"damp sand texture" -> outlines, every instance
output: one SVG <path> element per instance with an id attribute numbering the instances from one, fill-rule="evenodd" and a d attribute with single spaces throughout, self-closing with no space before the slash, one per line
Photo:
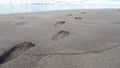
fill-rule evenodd
<path id="1" fill-rule="evenodd" d="M 118 9 L 88 9 L 90 10 L 84 9 L 86 10 L 74 10 L 56 11 L 44 12 L 21 14 L 0 15 L 0 68 L 120 68 L 120 18 L 120 10 Z"/>

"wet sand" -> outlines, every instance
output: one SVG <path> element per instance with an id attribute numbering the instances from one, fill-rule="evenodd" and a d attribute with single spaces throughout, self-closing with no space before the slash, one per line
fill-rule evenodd
<path id="1" fill-rule="evenodd" d="M 119 9 L 92 9 L 90 10 L 74 10 L 58 11 L 54 11 L 37 13 L 17 14 L 4 15 L 0 15 L 0 68 L 120 68 L 120 18 L 120 13 Z"/>

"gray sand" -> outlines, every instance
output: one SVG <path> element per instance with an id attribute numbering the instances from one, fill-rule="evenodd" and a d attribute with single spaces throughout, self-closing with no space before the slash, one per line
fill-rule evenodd
<path id="1" fill-rule="evenodd" d="M 58 11 L 44 12 L 38 13 L 18 14 L 4 15 L 0 15 L 0 68 L 120 68 L 120 16 L 120 11 L 117 9 L 95 10 L 91 9 L 93 10 L 78 10 Z"/>

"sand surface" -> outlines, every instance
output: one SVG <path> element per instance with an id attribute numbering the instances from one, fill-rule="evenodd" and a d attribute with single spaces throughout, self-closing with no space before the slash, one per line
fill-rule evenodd
<path id="1" fill-rule="evenodd" d="M 97 10 L 90 9 L 92 10 L 79 10 L 59 11 L 44 12 L 38 13 L 17 14 L 4 15 L 0 15 L 0 68 L 120 68 L 120 10 L 118 9 L 105 9 Z"/>

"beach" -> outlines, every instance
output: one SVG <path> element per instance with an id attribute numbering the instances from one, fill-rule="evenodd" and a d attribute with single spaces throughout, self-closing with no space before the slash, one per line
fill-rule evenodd
<path id="1" fill-rule="evenodd" d="M 6 14 L 0 15 L 0 68 L 120 68 L 120 18 L 120 9 L 83 9 L 79 10 L 71 10 L 51 11 L 41 12 L 31 13 L 11 14 Z"/>

